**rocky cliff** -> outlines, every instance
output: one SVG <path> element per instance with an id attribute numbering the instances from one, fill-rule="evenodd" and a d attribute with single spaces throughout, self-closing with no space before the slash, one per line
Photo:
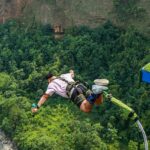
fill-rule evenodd
<path id="1" fill-rule="evenodd" d="M 0 22 L 2 23 L 6 21 L 7 19 L 12 18 L 20 18 L 26 21 L 35 21 L 39 22 L 43 24 L 49 24 L 54 25 L 58 24 L 64 27 L 66 27 L 74 25 L 88 25 L 92 27 L 98 26 L 99 25 L 103 23 L 107 20 L 110 20 L 119 25 L 126 25 L 126 21 L 124 22 L 118 20 L 116 15 L 114 11 L 114 7 L 113 2 L 112 0 L 0 0 Z M 150 1 L 148 0 L 139 0 L 138 5 L 146 10 L 146 14 L 142 21 L 141 20 L 131 20 L 129 24 L 135 25 L 138 28 L 146 32 L 150 32 Z"/>

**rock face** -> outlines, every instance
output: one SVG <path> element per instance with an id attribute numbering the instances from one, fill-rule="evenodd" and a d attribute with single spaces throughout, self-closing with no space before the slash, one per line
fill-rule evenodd
<path id="1" fill-rule="evenodd" d="M 3 23 L 8 19 L 11 18 L 19 18 L 23 20 L 24 21 L 31 22 L 35 21 L 43 24 L 60 25 L 64 28 L 69 26 L 80 25 L 86 25 L 91 27 L 95 27 L 100 25 L 104 23 L 106 20 L 110 20 L 116 24 L 121 25 L 123 25 L 125 22 L 125 27 L 129 24 L 135 25 L 138 28 L 144 31 L 146 32 L 144 33 L 150 32 L 150 1 L 148 0 L 140 0 L 138 3 L 139 7 L 141 7 L 146 10 L 145 20 L 141 21 L 142 20 L 134 20 L 126 23 L 126 21 L 122 24 L 122 21 L 118 21 L 117 17 L 114 11 L 113 2 L 112 0 L 59 0 L 0 0 L 0 22 Z"/>
<path id="2" fill-rule="evenodd" d="M 17 150 L 17 149 L 10 140 L 6 137 L 4 133 L 0 130 L 0 150 Z"/>
<path id="3" fill-rule="evenodd" d="M 93 0 L 75 0 L 77 1 L 71 0 L 44 0 L 46 1 L 38 0 L 1 0 L 0 3 L 0 22 L 2 23 L 6 21 L 7 19 L 12 18 L 22 17 L 28 19 L 34 18 L 35 20 L 43 23 L 44 24 L 49 24 L 47 23 L 56 24 L 60 24 L 63 26 L 79 25 L 84 24 L 88 25 L 95 26 L 98 24 L 102 23 L 107 19 L 108 19 L 112 9 L 112 1 L 108 0 L 95 0 L 93 3 Z"/>
<path id="4" fill-rule="evenodd" d="M 11 18 L 15 18 L 17 14 L 17 12 L 15 4 L 16 1 L 6 0 L 1 0 L 0 3 L 0 23 L 4 23 L 7 19 Z"/>

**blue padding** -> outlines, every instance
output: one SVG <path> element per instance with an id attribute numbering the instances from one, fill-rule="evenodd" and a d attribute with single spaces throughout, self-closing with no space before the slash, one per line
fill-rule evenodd
<path id="1" fill-rule="evenodd" d="M 150 83 L 150 72 L 143 70 L 142 71 L 142 81 L 145 82 Z"/>
<path id="2" fill-rule="evenodd" d="M 87 101 L 91 104 L 95 104 L 94 103 L 96 100 L 97 95 L 96 94 L 92 94 L 87 97 Z"/>

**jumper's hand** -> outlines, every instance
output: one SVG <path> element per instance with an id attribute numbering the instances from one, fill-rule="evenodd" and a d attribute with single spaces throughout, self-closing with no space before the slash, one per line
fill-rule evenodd
<path id="1" fill-rule="evenodd" d="M 33 108 L 31 109 L 32 113 L 34 113 L 38 112 L 38 108 Z"/>
<path id="2" fill-rule="evenodd" d="M 37 104 L 32 104 L 32 108 L 31 109 L 32 113 L 36 113 L 38 111 L 38 107 Z"/>

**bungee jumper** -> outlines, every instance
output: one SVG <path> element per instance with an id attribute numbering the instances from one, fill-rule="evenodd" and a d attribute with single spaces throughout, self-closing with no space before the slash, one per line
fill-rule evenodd
<path id="1" fill-rule="evenodd" d="M 48 86 L 46 92 L 42 96 L 38 102 L 37 104 L 32 104 L 32 109 L 31 109 L 33 113 L 36 113 L 38 110 L 47 99 L 55 93 L 61 96 L 66 98 L 70 98 L 70 100 L 80 108 L 80 110 L 87 113 L 91 111 L 94 104 L 98 105 L 102 104 L 103 100 L 103 97 L 107 100 L 118 106 L 123 109 L 128 113 L 128 117 L 129 119 L 134 121 L 138 126 L 143 136 L 144 142 L 145 150 L 148 150 L 148 146 L 147 137 L 142 125 L 139 120 L 139 118 L 135 111 L 121 101 L 112 96 L 113 95 L 108 92 L 108 87 L 109 81 L 106 79 L 98 79 L 94 80 L 95 85 L 92 85 L 92 90 L 91 90 L 83 83 L 76 81 L 73 79 L 75 75 L 73 70 L 70 70 L 69 73 L 63 74 L 58 77 L 54 76 L 53 74 L 49 72 L 46 76 L 46 78 L 48 82 Z M 150 62 L 147 66 L 142 68 L 141 73 L 141 81 L 143 82 L 150 83 Z"/>
<path id="2" fill-rule="evenodd" d="M 48 97 L 53 95 L 55 93 L 65 98 L 70 99 L 73 103 L 79 107 L 81 111 L 85 112 L 89 112 L 91 111 L 94 104 L 101 104 L 103 101 L 102 93 L 103 91 L 109 89 L 107 88 L 108 80 L 101 80 L 101 86 L 97 87 L 99 88 L 94 92 L 88 88 L 85 84 L 78 81 L 75 81 L 74 78 L 75 74 L 73 70 L 70 70 L 69 73 L 63 74 L 58 77 L 54 76 L 53 74 L 49 72 L 46 76 L 45 78 L 46 78 L 48 82 L 48 86 L 46 91 L 41 97 L 37 104 L 32 104 L 32 112 L 34 113 L 38 111 L 38 110 L 42 105 L 48 98 Z M 94 90 L 94 85 L 93 88 Z"/>

